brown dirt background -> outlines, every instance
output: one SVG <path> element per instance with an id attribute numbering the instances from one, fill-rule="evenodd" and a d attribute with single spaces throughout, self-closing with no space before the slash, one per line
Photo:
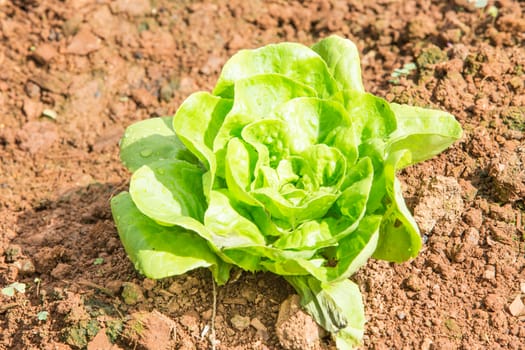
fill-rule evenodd
<path id="1" fill-rule="evenodd" d="M 383 0 L 356 1 L 320 0 L 301 1 L 73 0 L 0 0 L 0 289 L 16 281 L 26 283 L 26 291 L 11 297 L 0 294 L 0 349 L 162 349 L 210 349 L 209 333 L 212 305 L 212 278 L 206 269 L 160 281 L 146 280 L 135 272 L 120 243 L 109 210 L 109 198 L 127 187 L 128 174 L 118 160 L 118 140 L 127 125 L 146 118 L 173 114 L 182 100 L 195 90 L 211 90 L 225 60 L 238 50 L 281 41 L 297 41 L 308 45 L 332 32 L 353 39 L 361 52 L 365 89 L 388 100 L 443 109 L 455 114 L 465 130 L 464 138 L 439 157 L 401 172 L 407 201 L 421 226 L 426 244 L 416 260 L 398 265 L 371 260 L 354 278 L 360 285 L 365 298 L 367 322 L 363 349 L 525 349 L 525 255 L 524 251 L 525 193 L 525 34 L 524 1 L 490 1 L 485 8 L 476 9 L 466 0 L 445 1 Z M 281 349 L 274 329 L 280 304 L 294 292 L 283 280 L 270 274 L 242 274 L 218 290 L 216 329 L 217 349 Z M 412 61 L 418 68 L 394 78 L 391 74 Z M 36 318 L 40 311 L 49 312 L 46 321 Z"/>

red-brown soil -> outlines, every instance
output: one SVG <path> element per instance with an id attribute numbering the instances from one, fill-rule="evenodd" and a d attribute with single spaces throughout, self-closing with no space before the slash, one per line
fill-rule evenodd
<path id="1" fill-rule="evenodd" d="M 465 130 L 464 138 L 441 156 L 401 172 L 407 201 L 422 229 L 426 243 L 417 259 L 400 265 L 371 261 L 354 277 L 364 293 L 368 323 L 362 349 L 525 349 L 525 260 L 524 233 L 525 211 L 525 2 L 507 0 L 490 1 L 485 8 L 475 9 L 472 1 L 312 0 L 307 1 L 71 0 L 0 0 L 0 289 L 18 281 L 26 285 L 25 293 L 0 294 L 0 349 L 162 349 L 210 349 L 213 283 L 207 269 L 160 281 L 146 280 L 135 272 L 120 243 L 109 211 L 109 198 L 126 187 L 129 174 L 118 160 L 118 141 L 125 127 L 144 118 L 173 114 L 182 100 L 195 90 L 211 90 L 223 64 L 237 50 L 280 41 L 295 41 L 309 44 L 333 32 L 354 40 L 361 52 L 365 86 L 370 92 L 394 101 L 443 109 L 455 114 Z M 241 273 L 225 286 L 217 288 L 216 342 L 217 349 L 281 349 L 275 328 L 280 305 L 294 290 L 276 275 Z M 391 72 L 413 61 L 418 68 L 394 78 Z"/>

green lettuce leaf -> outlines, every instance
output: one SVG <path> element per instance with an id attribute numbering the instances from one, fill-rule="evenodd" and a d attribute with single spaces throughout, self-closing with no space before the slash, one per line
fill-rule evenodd
<path id="1" fill-rule="evenodd" d="M 353 42 L 335 35 L 321 40 L 312 46 L 312 49 L 320 55 L 326 63 L 331 73 L 336 80 L 340 90 L 353 90 L 364 93 L 364 89 L 361 76 L 361 71 L 359 55 L 357 48 Z"/>
<path id="2" fill-rule="evenodd" d="M 231 266 L 225 263 L 209 248 L 206 240 L 192 232 L 176 226 L 171 227 L 161 226 L 140 212 L 135 205 L 129 193 L 123 192 L 111 199 L 111 207 L 120 238 L 130 259 L 134 264 L 136 269 L 147 277 L 156 279 L 183 274 L 188 271 L 201 267 L 206 267 L 210 268 L 217 282 L 223 285 L 228 279 Z"/>
<path id="3" fill-rule="evenodd" d="M 173 117 L 163 117 L 161 118 L 152 118 L 135 123 L 127 128 L 120 142 L 120 157 L 124 165 L 132 172 L 145 165 L 164 159 L 179 159 L 194 163 L 198 162 L 193 153 L 188 150 L 179 139 L 174 130 L 172 124 Z"/>
<path id="4" fill-rule="evenodd" d="M 333 95 L 337 90 L 337 85 L 334 79 L 330 73 L 324 60 L 317 54 L 308 47 L 294 43 L 281 43 L 277 44 L 273 44 L 254 50 L 242 50 L 232 56 L 224 66 L 220 76 L 213 92 L 216 95 L 231 98 L 238 92 L 234 85 L 236 81 L 259 75 L 272 74 L 277 74 L 282 75 L 290 79 L 311 87 L 321 97 L 327 97 Z M 315 75 L 310 73 L 315 71 Z"/>

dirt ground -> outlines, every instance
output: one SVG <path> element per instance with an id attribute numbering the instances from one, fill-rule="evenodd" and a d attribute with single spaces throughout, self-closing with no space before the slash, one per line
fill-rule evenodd
<path id="1" fill-rule="evenodd" d="M 354 277 L 364 293 L 367 321 L 363 349 L 525 349 L 525 246 L 524 241 L 525 193 L 525 1 L 489 1 L 485 7 L 475 8 L 476 1 L 316 0 L 295 1 L 83 0 L 0 0 L 0 288 L 9 287 L 0 293 L 0 349 L 210 349 L 213 283 L 207 269 L 160 281 L 145 279 L 135 272 L 120 243 L 109 209 L 109 198 L 126 187 L 129 175 L 118 160 L 118 141 L 127 125 L 149 117 L 171 115 L 191 92 L 211 89 L 225 61 L 240 48 L 254 48 L 271 42 L 292 41 L 310 44 L 332 32 L 353 39 L 361 52 L 365 89 L 392 101 L 439 108 L 454 113 L 466 131 L 462 140 L 438 157 L 401 172 L 406 199 L 424 234 L 425 246 L 416 260 L 398 265 L 373 260 Z M 218 349 L 281 349 L 275 327 L 280 304 L 294 292 L 282 279 L 272 275 L 239 273 L 231 282 L 217 289 L 216 339 Z"/>

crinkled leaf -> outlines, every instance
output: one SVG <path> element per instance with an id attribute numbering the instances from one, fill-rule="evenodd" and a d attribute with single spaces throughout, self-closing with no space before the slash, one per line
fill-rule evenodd
<path id="1" fill-rule="evenodd" d="M 377 246 L 381 220 L 381 216 L 365 216 L 359 223 L 358 228 L 343 238 L 337 240 L 337 247 L 330 247 L 323 252 L 324 260 L 322 265 L 318 266 L 315 260 L 296 259 L 296 262 L 307 271 L 310 275 L 323 282 L 329 282 L 348 278 L 367 262 L 374 252 Z M 329 246 L 330 241 L 318 242 L 318 248 L 324 248 L 323 244 Z M 327 231 L 332 227 L 324 227 Z M 337 236 L 334 232 L 333 236 Z"/>
<path id="2" fill-rule="evenodd" d="M 316 92 L 311 87 L 307 86 L 281 75 L 273 74 L 268 74 L 264 75 L 258 75 L 240 80 L 235 83 L 235 98 L 233 108 L 226 117 L 220 129 L 213 146 L 214 152 L 219 152 L 226 144 L 231 137 L 240 137 L 241 132 L 244 127 L 252 122 L 273 116 L 276 107 L 294 98 L 308 96 L 316 96 Z"/>
<path id="3" fill-rule="evenodd" d="M 294 249 L 298 250 L 305 249 L 318 249 L 325 246 L 324 242 L 328 242 L 332 237 L 328 225 L 324 222 L 320 221 L 307 221 L 291 232 L 285 235 L 273 243 L 274 247 L 282 249 Z"/>
<path id="4" fill-rule="evenodd" d="M 342 187 L 344 190 L 336 202 L 339 212 L 346 218 L 352 221 L 357 221 L 364 215 L 374 177 L 374 171 L 371 160 L 368 158 L 363 158 L 353 167 L 344 181 L 344 185 Z"/>
<path id="5" fill-rule="evenodd" d="M 210 267 L 218 284 L 223 284 L 228 280 L 230 266 L 219 259 L 210 249 L 206 241 L 195 233 L 176 226 L 169 227 L 160 225 L 145 215 L 135 206 L 129 193 L 123 192 L 111 199 L 111 208 L 120 238 L 129 257 L 134 264 L 136 269 L 149 278 L 159 279 L 170 276 L 179 275 L 196 268 L 203 267 Z"/>
<path id="6" fill-rule="evenodd" d="M 312 46 L 312 49 L 320 55 L 326 63 L 331 73 L 337 81 L 338 85 L 341 90 L 355 90 L 364 93 L 364 89 L 361 76 L 361 69 L 358 49 L 353 42 L 347 39 L 342 38 L 338 36 L 333 35 L 321 40 Z"/>
<path id="7" fill-rule="evenodd" d="M 296 195 L 302 193 L 304 199 L 297 203 L 295 202 L 293 197 L 288 196 L 288 199 L 277 190 L 273 188 L 262 188 L 252 191 L 253 196 L 266 208 L 273 217 L 286 221 L 293 227 L 294 227 L 307 220 L 314 220 L 325 215 L 337 198 L 337 195 L 330 193 L 320 191 L 308 197 L 303 191 L 297 190 L 292 194 Z"/>
<path id="8" fill-rule="evenodd" d="M 336 146 L 340 145 L 333 142 L 336 138 L 332 131 L 338 128 L 349 127 L 352 123 L 347 113 L 342 105 L 336 102 L 317 98 L 306 97 L 291 100 L 279 106 L 275 112 L 276 116 L 286 122 L 289 130 L 293 131 L 293 137 L 290 138 L 290 149 L 292 154 L 299 154 L 303 152 L 313 145 L 320 143 Z M 344 136 L 346 137 L 351 136 L 349 141 L 353 146 L 353 152 L 355 158 L 356 148 L 355 140 L 350 133 Z M 341 151 L 351 153 L 346 147 L 342 147 Z M 353 158 L 349 161 L 353 162 Z"/>
<path id="9" fill-rule="evenodd" d="M 315 52 L 311 49 L 303 45 L 295 43 L 281 43 L 268 45 L 254 50 L 241 50 L 229 59 L 224 66 L 213 93 L 220 96 L 237 99 L 238 95 L 237 87 L 233 85 L 239 80 L 265 74 L 279 74 L 285 76 L 290 79 L 309 86 L 317 92 L 318 96 L 323 97 L 327 97 L 333 95 L 337 89 L 336 83 L 329 71 L 324 60 Z"/>
<path id="10" fill-rule="evenodd" d="M 283 121 L 275 119 L 265 119 L 263 120 L 256 121 L 248 125 L 243 129 L 241 134 L 243 139 L 257 150 L 259 160 L 262 164 L 260 165 L 269 165 L 274 168 L 277 166 L 281 159 L 286 158 L 289 154 L 289 137 L 290 131 L 287 126 Z"/>
<path id="11" fill-rule="evenodd" d="M 321 189 L 335 192 L 338 190 L 343 182 L 346 172 L 346 160 L 344 156 L 337 148 L 328 146 L 323 144 L 317 144 L 307 149 L 302 155 L 306 162 L 310 164 L 310 168 L 313 170 L 316 181 Z"/>
<path id="12" fill-rule="evenodd" d="M 162 159 L 179 159 L 188 161 L 194 163 L 198 162 L 195 157 L 181 142 L 174 132 L 172 124 L 173 117 L 161 117 L 144 120 L 133 124 L 127 128 L 120 142 L 120 157 L 123 163 L 130 171 L 134 171 L 141 167 Z"/>

